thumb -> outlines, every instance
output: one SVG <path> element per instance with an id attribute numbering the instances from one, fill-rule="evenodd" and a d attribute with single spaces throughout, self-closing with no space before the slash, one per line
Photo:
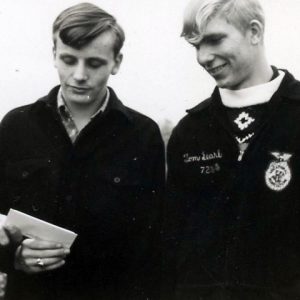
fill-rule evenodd
<path id="1" fill-rule="evenodd" d="M 6 225 L 4 228 L 8 235 L 11 241 L 15 243 L 19 243 L 23 240 L 23 236 L 20 229 L 18 227 L 11 225 Z"/>
<path id="2" fill-rule="evenodd" d="M 10 241 L 7 233 L 1 225 L 0 227 L 0 244 L 1 246 L 5 246 L 9 244 Z"/>

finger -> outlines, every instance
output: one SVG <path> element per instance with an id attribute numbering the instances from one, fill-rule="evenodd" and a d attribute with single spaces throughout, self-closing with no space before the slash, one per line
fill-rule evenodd
<path id="1" fill-rule="evenodd" d="M 22 241 L 23 237 L 23 236 L 20 229 L 18 227 L 11 225 L 6 225 L 4 228 L 5 231 L 8 232 L 9 236 L 12 240 L 13 242 L 18 243 Z"/>
<path id="2" fill-rule="evenodd" d="M 28 258 L 38 258 L 36 257 L 43 258 L 47 258 L 58 257 L 63 258 L 71 252 L 69 251 L 71 250 L 62 248 L 56 249 L 37 250 L 29 248 L 23 245 L 22 254 L 23 259 Z"/>
<path id="3" fill-rule="evenodd" d="M 43 267 L 34 265 L 35 266 L 28 266 L 24 268 L 25 272 L 30 273 L 38 273 L 45 272 L 57 269 L 61 267 L 66 263 L 64 262 L 66 261 L 62 260 L 58 262 L 50 265 L 44 266 Z"/>
<path id="4" fill-rule="evenodd" d="M 48 268 L 49 266 L 54 265 L 55 265 L 65 260 L 60 257 L 55 257 L 51 258 L 44 258 L 39 260 L 42 262 L 42 265 L 39 265 L 38 262 L 38 258 L 28 258 L 24 260 L 23 264 L 27 266 L 28 267 Z"/>
<path id="5" fill-rule="evenodd" d="M 48 271 L 57 269 L 61 267 L 65 264 L 65 260 L 63 260 L 55 264 L 50 265 L 45 268 L 47 272 Z"/>
<path id="6" fill-rule="evenodd" d="M 52 249 L 56 249 L 63 248 L 63 246 L 62 244 L 49 241 L 41 240 L 37 239 L 33 239 L 27 238 L 29 239 L 25 239 L 22 244 L 27 247 L 32 249 L 39 250 Z"/>
<path id="7" fill-rule="evenodd" d="M 8 236 L 4 229 L 5 228 L 0 227 L 0 245 L 4 246 L 8 245 L 10 241 Z"/>
<path id="8" fill-rule="evenodd" d="M 7 274 L 2 272 L 0 272 L 0 289 L 4 289 L 6 287 L 7 283 Z"/>

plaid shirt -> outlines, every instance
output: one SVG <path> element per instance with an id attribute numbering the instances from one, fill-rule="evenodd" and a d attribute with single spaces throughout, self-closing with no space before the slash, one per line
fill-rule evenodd
<path id="1" fill-rule="evenodd" d="M 58 112 L 61 118 L 63 124 L 73 144 L 75 142 L 80 132 L 75 123 L 71 112 L 67 106 L 63 97 L 61 87 L 60 89 L 57 96 L 57 102 Z M 90 121 L 97 115 L 105 111 L 106 108 L 109 100 L 110 94 L 109 89 L 107 89 L 107 91 L 105 99 L 103 103 L 99 109 L 91 116 Z"/>

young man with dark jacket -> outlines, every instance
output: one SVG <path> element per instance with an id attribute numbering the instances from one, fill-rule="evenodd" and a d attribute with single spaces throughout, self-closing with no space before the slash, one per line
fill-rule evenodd
<path id="1" fill-rule="evenodd" d="M 300 299 L 300 162 L 300 125 L 300 84 L 289 72 L 272 67 L 267 62 L 264 46 L 264 15 L 258 0 L 192 0 L 186 10 L 182 36 L 195 47 L 199 64 L 215 79 L 217 85 L 211 97 L 190 110 L 174 129 L 168 145 L 168 199 L 166 204 L 164 234 L 166 253 L 164 260 L 166 274 L 165 299 L 221 299 L 242 300 Z"/>
<path id="2" fill-rule="evenodd" d="M 164 147 L 158 126 L 149 118 L 123 105 L 113 90 L 107 87 L 109 76 L 118 72 L 122 59 L 121 49 L 125 38 L 124 33 L 113 16 L 92 4 L 82 3 L 64 10 L 56 19 L 53 26 L 54 62 L 59 74 L 60 84 L 35 103 L 14 109 L 4 117 L 0 129 L 1 214 L 13 208 L 43 220 L 76 232 L 78 236 L 70 250 L 50 241 L 24 237 L 21 242 L 0 249 L 9 255 L 1 265 L 8 274 L 7 299 L 155 299 L 158 289 L 160 264 L 158 244 L 159 236 L 158 218 L 159 198 L 164 182 Z M 5 231 L 12 240 L 15 235 L 10 227 Z"/>

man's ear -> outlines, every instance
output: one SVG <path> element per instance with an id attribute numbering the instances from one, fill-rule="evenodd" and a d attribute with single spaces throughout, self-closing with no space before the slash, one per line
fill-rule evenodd
<path id="1" fill-rule="evenodd" d="M 55 69 L 57 67 L 56 62 L 56 53 L 57 55 L 56 51 L 56 47 L 54 44 L 52 49 L 53 57 L 53 62 Z"/>
<path id="2" fill-rule="evenodd" d="M 251 44 L 256 45 L 262 42 L 263 40 L 264 30 L 263 25 L 260 21 L 256 20 L 252 20 L 250 23 L 250 29 L 249 27 L 250 33 Z"/>
<path id="3" fill-rule="evenodd" d="M 116 75 L 118 72 L 123 59 L 123 55 L 124 54 L 120 53 L 115 57 L 115 64 L 111 72 L 112 75 Z"/>

